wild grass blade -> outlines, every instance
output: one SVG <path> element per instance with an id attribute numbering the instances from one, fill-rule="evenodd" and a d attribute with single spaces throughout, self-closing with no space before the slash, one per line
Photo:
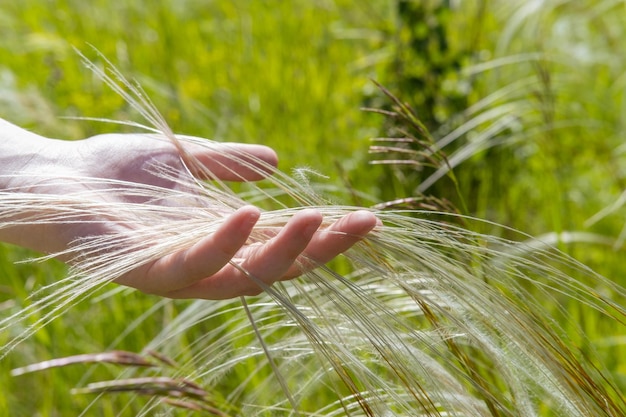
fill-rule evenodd
<path id="1" fill-rule="evenodd" d="M 174 405 L 183 406 L 180 400 L 197 399 L 218 388 L 231 390 L 227 402 L 241 407 L 241 415 L 266 415 L 267 409 L 282 415 L 536 416 L 540 414 L 578 416 L 626 416 L 626 404 L 602 369 L 579 351 L 579 347 L 564 338 L 559 322 L 573 325 L 559 303 L 562 298 L 572 299 L 620 325 L 624 323 L 626 291 L 552 248 L 501 239 L 454 224 L 461 218 L 466 225 L 480 220 L 454 214 L 414 211 L 376 211 L 383 224 L 330 266 L 321 265 L 298 279 L 269 287 L 246 271 L 248 278 L 265 290 L 262 297 L 213 303 L 191 302 L 146 348 L 160 351 L 180 366 L 172 376 L 128 378 L 93 384 L 78 392 L 103 393 L 125 391 L 157 397 L 174 396 Z M 189 247 L 218 228 L 224 215 L 246 203 L 223 183 L 197 181 L 191 174 L 200 166 L 188 155 L 180 154 L 189 171 L 176 190 L 89 178 L 74 178 L 81 182 L 105 185 L 96 191 L 56 196 L 1 194 L 2 225 L 77 222 L 100 215 L 123 226 L 102 237 L 82 239 L 62 254 L 74 264 L 68 278 L 41 291 L 31 307 L 0 322 L 3 331 L 35 315 L 35 324 L 1 348 L 4 354 L 36 329 L 61 315 L 64 309 L 134 268 Z M 282 226 L 296 211 L 313 206 L 323 214 L 327 224 L 358 208 L 328 204 L 303 182 L 278 172 L 272 180 L 277 191 L 257 190 L 275 208 L 263 212 L 250 241 L 266 242 L 268 231 Z M 173 134 L 142 91 L 121 78 L 125 97 L 160 133 L 154 140 L 171 140 L 183 147 L 185 141 L 210 148 L 213 142 Z M 178 201 L 176 206 L 132 203 L 127 198 L 110 198 L 108 204 L 93 204 L 93 195 L 103 189 L 113 197 L 130 194 L 152 201 Z M 572 271 L 610 290 L 610 298 L 568 274 Z M 187 352 L 176 352 L 178 338 L 197 336 Z M 184 381 L 200 376 L 206 384 L 200 390 Z M 155 166 L 152 171 L 169 179 L 172 175 L 165 167 Z M 250 156 L 234 157 L 238 163 L 252 166 Z M 14 212 L 35 213 L 17 221 Z M 327 399 L 326 404 L 315 404 L 317 396 Z M 95 69 L 110 84 L 113 78 Z M 242 376 L 233 383 L 231 374 Z M 420 129 L 418 120 L 410 121 Z"/>

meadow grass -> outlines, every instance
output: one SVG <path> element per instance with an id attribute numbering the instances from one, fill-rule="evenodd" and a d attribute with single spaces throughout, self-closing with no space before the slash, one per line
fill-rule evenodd
<path id="1" fill-rule="evenodd" d="M 60 117 L 100 117 L 126 121 L 138 115 L 82 65 L 71 47 L 89 51 L 88 43 L 94 45 L 128 76 L 136 78 L 148 91 L 175 131 L 227 141 L 264 143 L 276 148 L 281 156 L 281 168 L 288 171 L 295 166 L 309 166 L 336 178 L 336 162 L 352 170 L 367 148 L 367 139 L 375 130 L 378 122 L 359 111 L 361 91 L 370 85 L 371 68 L 358 65 L 369 53 L 367 40 L 342 35 L 342 31 L 377 25 L 385 19 L 386 5 L 362 5 L 352 2 L 140 2 L 64 2 L 60 3 L 7 1 L 0 12 L 0 47 L 2 79 L 2 117 L 50 137 L 77 139 L 99 133 L 124 130 L 119 126 L 66 119 Z M 177 305 L 160 306 L 157 298 L 129 293 L 94 303 L 88 300 L 71 310 L 66 317 L 38 332 L 29 343 L 2 362 L 1 385 L 5 390 L 0 409 L 11 415 L 78 415 L 94 397 L 68 395 L 72 387 L 80 385 L 85 368 L 78 367 L 12 378 L 8 370 L 34 361 L 114 348 L 139 352 L 182 307 Z M 63 265 L 17 265 L 13 263 L 36 255 L 6 247 L 3 260 L 3 316 L 25 306 L 28 291 L 55 281 L 66 273 Z M 109 405 L 97 404 L 100 415 L 116 415 L 121 410 L 133 415 L 133 407 L 125 409 L 126 397 Z M 153 311 L 148 320 L 140 323 L 142 336 L 123 336 L 128 327 L 146 311 Z M 252 373 L 255 365 L 251 362 L 248 370 L 240 369 L 241 375 Z M 191 341 L 181 340 L 181 355 Z M 101 369 L 105 375 L 115 375 L 116 369 Z"/>
<path id="2" fill-rule="evenodd" d="M 83 121 L 59 120 L 56 116 L 91 116 L 123 120 L 136 118 L 136 113 L 81 65 L 71 48 L 89 42 L 114 61 L 122 72 L 136 78 L 148 91 L 174 131 L 228 141 L 260 142 L 275 147 L 284 160 L 283 168 L 305 165 L 332 177 L 325 187 L 335 191 L 349 180 L 354 189 L 385 197 L 372 179 L 384 170 L 365 167 L 366 138 L 375 135 L 382 118 L 358 111 L 364 92 L 372 99 L 369 77 L 387 79 L 380 64 L 393 53 L 393 2 L 237 2 L 231 3 L 175 2 L 63 3 L 9 1 L 0 13 L 2 66 L 3 117 L 46 135 L 75 139 L 121 127 Z M 624 223 L 619 208 L 591 226 L 587 220 L 616 201 L 623 190 L 623 57 L 618 41 L 624 34 L 619 20 L 624 6 L 621 2 L 566 2 L 562 3 L 488 2 L 476 58 L 461 74 L 473 83 L 468 95 L 472 107 L 434 132 L 435 140 L 448 140 L 456 130 L 476 124 L 445 150 L 452 161 L 458 155 L 460 188 L 474 215 L 539 235 L 623 285 L 623 250 L 618 239 Z M 166 352 L 185 365 L 187 375 L 203 368 L 200 335 L 219 329 L 239 336 L 225 339 L 230 348 L 247 346 L 255 339 L 239 308 L 226 303 L 190 332 L 161 332 L 182 325 L 184 317 L 207 307 L 205 303 L 162 303 L 156 298 L 125 291 L 111 297 L 92 296 L 37 333 L 0 363 L 0 384 L 8 394 L 0 398 L 0 408 L 12 415 L 78 415 L 95 397 L 67 395 L 71 388 L 91 381 L 118 377 L 120 369 L 109 364 L 91 368 L 76 366 L 11 378 L 8 370 L 45 359 L 114 348 L 138 352 L 169 336 Z M 600 362 L 625 388 L 623 326 L 565 298 L 557 298 L 554 310 L 563 309 L 571 320 L 562 322 L 568 339 L 583 343 L 577 327 L 592 341 Z M 2 254 L 3 296 L 0 300 L 3 316 L 25 306 L 29 291 L 58 279 L 66 272 L 60 264 L 13 265 L 31 254 L 9 247 Z M 223 371 L 231 376 L 216 395 L 226 397 L 223 403 L 236 403 L 248 386 L 255 386 L 258 403 L 273 403 L 270 370 L 259 365 L 260 352 L 252 352 L 235 366 L 225 357 Z M 99 399 L 94 406 L 99 415 L 140 414 L 144 403 L 125 394 Z M 467 15 L 476 16 L 476 9 L 453 14 L 450 25 L 456 46 L 464 46 L 463 22 Z M 266 330 L 287 319 L 261 302 L 253 307 L 259 316 L 267 315 Z M 412 194 L 415 187 L 396 178 L 393 184 L 394 198 Z M 476 223 L 475 230 L 511 237 L 521 238 L 489 223 Z M 597 291 L 608 296 L 616 295 L 604 284 L 597 286 L 594 275 L 579 274 Z M 331 389 L 324 395 L 322 389 L 310 406 L 334 401 Z M 293 370 L 292 383 L 316 372 L 313 366 L 301 374 Z M 272 340 L 278 348 L 281 339 L 298 342 L 277 330 Z M 163 408 L 168 415 L 187 415 L 187 411 Z M 578 269 L 571 265 L 562 267 L 578 278 Z M 335 198 L 350 200 L 350 193 L 337 192 Z M 542 291 L 521 285 L 534 297 Z M 206 349 L 205 359 L 220 352 Z M 125 333 L 135 323 L 140 330 Z M 452 197 L 457 191 L 445 186 Z"/>

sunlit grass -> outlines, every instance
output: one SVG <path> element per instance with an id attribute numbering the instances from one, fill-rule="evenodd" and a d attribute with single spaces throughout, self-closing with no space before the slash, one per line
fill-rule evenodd
<path id="1" fill-rule="evenodd" d="M 548 415 L 623 414 L 625 405 L 609 375 L 598 369 L 592 353 L 578 351 L 590 345 L 575 325 L 567 330 L 580 338 L 578 346 L 562 336 L 562 325 L 571 322 L 558 302 L 577 302 L 581 308 L 621 324 L 626 311 L 621 305 L 626 291 L 543 243 L 530 238 L 526 245 L 472 232 L 471 228 L 454 226 L 447 218 L 473 222 L 472 218 L 439 212 L 376 212 L 384 224 L 342 257 L 352 268 L 345 276 L 325 266 L 306 272 L 301 280 L 269 287 L 234 261 L 230 261 L 270 297 L 220 302 L 192 304 L 143 349 L 157 350 L 175 370 L 174 375 L 139 375 L 122 371 L 115 380 L 91 382 L 74 393 L 129 393 L 150 398 L 138 414 L 150 415 L 164 396 L 170 406 L 185 408 L 204 404 L 219 415 L 222 409 L 240 410 L 241 415 L 264 415 L 266 410 L 293 415 L 304 413 L 344 413 L 359 409 L 366 415 L 534 415 L 539 411 Z M 169 200 L 183 195 L 180 207 L 130 203 L 124 198 L 113 198 L 117 222 L 130 226 L 100 237 L 82 239 L 63 253 L 74 265 L 68 278 L 37 292 L 35 304 L 0 322 L 2 330 L 17 333 L 1 347 L 4 355 L 84 298 L 134 268 L 188 247 L 214 231 L 223 220 L 214 209 L 232 211 L 246 204 L 222 182 L 201 183 L 183 176 L 178 191 L 149 186 L 132 186 L 132 195 Z M 42 217 L 29 217 L 23 222 L 63 222 L 86 218 L 103 209 L 90 198 L 91 193 L 124 194 L 126 187 L 98 187 L 94 190 L 60 196 L 4 193 L 2 217 L 14 222 L 12 212 L 38 212 L 32 208 L 45 206 Z M 279 225 L 302 207 L 317 207 L 330 222 L 355 208 L 328 204 L 306 183 L 276 171 L 270 182 L 291 204 L 265 193 L 274 210 L 264 212 L 249 239 L 260 243 L 268 239 L 266 231 Z M 105 70 L 87 61 L 89 68 L 126 99 L 161 135 L 175 143 L 189 141 L 199 146 L 214 146 L 209 140 L 174 135 L 152 104 L 115 69 Z M 230 319 L 193 338 L 189 357 L 178 339 L 196 333 L 195 325 L 227 313 Z M 567 274 L 571 271 L 582 273 L 613 292 L 611 299 Z M 407 108 L 393 98 L 399 116 L 404 116 L 421 134 L 428 135 Z M 90 363 L 92 355 L 79 355 L 46 363 Z M 180 155 L 190 172 L 204 169 L 191 155 Z M 96 362 L 121 363 L 117 352 L 104 352 Z M 214 402 L 209 392 L 229 393 L 223 402 Z M 103 183 L 108 180 L 75 176 L 74 181 Z M 13 370 L 16 376 L 45 365 Z M 125 354 L 141 366 L 146 367 L 145 359 Z M 173 178 L 155 165 L 155 174 Z M 233 372 L 243 364 L 248 376 Z M 310 396 L 319 401 L 309 404 L 301 398 Z M 248 157 L 231 156 L 240 165 Z M 58 205 L 73 207 L 69 214 Z M 22 325 L 32 321 L 35 328 Z M 25 176 L 39 173 L 18 172 Z"/>
<path id="2" fill-rule="evenodd" d="M 59 120 L 57 116 L 87 116 L 134 120 L 138 115 L 82 66 L 70 47 L 91 43 L 146 88 L 175 132 L 226 140 L 264 143 L 277 148 L 286 169 L 303 164 L 330 176 L 330 189 L 339 183 L 338 161 L 355 189 L 377 195 L 375 179 L 382 170 L 365 168 L 363 156 L 382 119 L 359 111 L 363 91 L 372 92 L 367 76 L 387 80 L 374 64 L 392 53 L 383 33 L 393 33 L 392 2 L 303 2 L 159 3 L 135 2 L 29 2 L 7 1 L 0 12 L 1 90 L 0 115 L 45 135 L 75 139 L 121 127 L 83 121 Z M 623 109 L 624 105 L 623 2 L 512 2 L 489 3 L 475 60 L 458 75 L 462 81 L 471 80 L 470 108 L 435 132 L 436 139 L 450 142 L 447 151 L 472 214 L 538 235 L 617 282 L 623 275 L 623 249 L 618 238 L 625 223 L 621 206 L 596 223 L 586 222 L 618 199 L 624 187 Z M 0 384 L 8 394 L 0 398 L 0 410 L 7 409 L 13 415 L 78 415 L 95 397 L 67 395 L 72 387 L 119 376 L 119 368 L 99 367 L 94 371 L 77 366 L 11 378 L 8 370 L 50 358 L 117 348 L 140 353 L 145 346 L 159 346 L 185 365 L 185 373 L 204 369 L 209 381 L 207 360 L 212 358 L 231 379 L 221 381 L 224 395 L 235 401 L 250 393 L 246 387 L 256 387 L 259 402 L 275 401 L 270 394 L 278 390 L 259 350 L 237 357 L 236 367 L 215 348 L 202 351 L 201 338 L 218 327 L 237 335 L 223 350 L 244 347 L 256 340 L 237 306 L 233 316 L 216 309 L 211 317 L 206 303 L 159 304 L 158 299 L 124 291 L 116 296 L 86 300 L 40 331 L 0 364 Z M 553 297 L 542 307 L 562 318 L 563 335 L 577 345 L 585 344 L 578 327 L 593 344 L 598 365 L 616 377 L 620 387 L 626 387 L 624 330 L 616 322 L 566 298 Z M 11 249 L 3 251 L 1 316 L 22 308 L 30 291 L 65 275 L 62 265 L 11 265 L 31 254 Z M 141 399 L 126 405 L 133 395 L 98 399 L 93 407 L 102 415 L 135 415 L 143 408 Z M 467 9 L 451 17 L 458 45 L 467 41 L 467 16 L 476 16 L 481 2 L 464 2 Z M 189 333 L 178 333 L 166 343 L 162 330 L 183 326 L 187 316 L 201 310 L 210 317 Z M 592 287 L 599 295 L 614 296 L 613 290 L 570 265 L 556 265 Z M 260 305 L 253 310 L 268 320 L 262 324 L 268 333 L 287 318 L 270 307 Z M 285 356 L 295 355 L 302 339 L 280 339 L 287 335 L 279 330 L 270 341 L 285 349 Z M 527 238 L 488 223 L 474 223 L 475 230 L 517 239 Z M 303 401 L 304 406 L 317 406 L 316 399 L 333 402 L 330 389 Z M 295 381 L 314 377 L 315 365 L 301 371 L 290 370 Z M 393 197 L 410 197 L 415 188 L 403 189 L 400 181 L 393 183 Z M 520 286 L 534 298 L 543 292 L 524 282 Z M 348 193 L 337 193 L 337 199 L 351 199 Z M 139 330 L 124 333 L 136 321 Z M 429 323 L 435 329 L 443 323 L 433 319 Z M 345 392 L 347 404 L 356 402 Z M 220 344 L 219 332 L 212 343 Z"/>
<path id="3" fill-rule="evenodd" d="M 138 115 L 81 64 L 71 46 L 84 49 L 89 42 L 114 61 L 125 74 L 141 82 L 175 131 L 223 140 L 270 144 L 278 150 L 283 168 L 306 165 L 332 176 L 336 162 L 354 170 L 358 156 L 366 151 L 366 140 L 378 123 L 359 111 L 361 91 L 369 82 L 369 68 L 355 69 L 354 64 L 367 53 L 367 39 L 349 39 L 340 35 L 343 30 L 385 19 L 378 6 L 338 2 L 276 2 L 269 4 L 254 2 L 85 2 L 6 1 L 0 10 L 1 98 L 2 117 L 47 136 L 72 139 L 124 128 L 100 123 L 60 119 L 65 116 L 99 117 L 120 120 L 134 119 Z M 68 395 L 71 388 L 81 384 L 84 369 L 76 367 L 11 379 L 8 370 L 40 360 L 114 348 L 138 352 L 185 306 L 159 306 L 159 300 L 137 294 L 124 293 L 95 302 L 88 300 L 68 311 L 62 320 L 50 324 L 1 363 L 0 384 L 5 390 L 1 409 L 13 415 L 33 415 L 37 411 L 47 415 L 78 415 L 94 398 Z M 6 247 L 3 267 L 3 317 L 25 305 L 28 293 L 65 275 L 63 265 L 12 265 L 34 255 Z M 141 408 L 124 408 L 124 399 L 96 405 L 103 415 L 116 415 L 121 409 L 131 416 Z M 182 338 L 178 350 L 181 355 L 192 341 Z M 137 320 L 142 331 L 125 332 Z"/>

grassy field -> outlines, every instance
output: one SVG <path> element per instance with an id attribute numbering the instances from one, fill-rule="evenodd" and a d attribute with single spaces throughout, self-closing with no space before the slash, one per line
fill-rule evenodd
<path id="1" fill-rule="evenodd" d="M 384 2 L 363 4 L 352 2 L 169 2 L 91 2 L 69 1 L 64 3 L 4 1 L 0 16 L 0 63 L 1 117 L 49 137 L 78 139 L 101 133 L 121 130 L 120 126 L 67 119 L 62 117 L 100 117 L 122 120 L 137 118 L 122 100 L 83 66 L 73 46 L 94 59 L 90 44 L 111 60 L 125 74 L 141 83 L 176 132 L 228 141 L 263 143 L 276 148 L 281 158 L 281 168 L 289 172 L 293 167 L 306 165 L 331 177 L 327 184 L 340 186 L 339 172 L 367 168 L 362 156 L 367 152 L 368 138 L 374 135 L 380 121 L 360 111 L 363 90 L 374 88 L 369 78 L 376 76 L 369 32 L 386 23 L 391 7 Z M 130 292 L 96 303 L 86 301 L 37 334 L 1 363 L 0 384 L 5 394 L 0 399 L 1 414 L 61 416 L 78 415 L 95 397 L 69 395 L 70 388 L 79 385 L 87 368 L 81 366 L 15 378 L 9 377 L 9 369 L 37 361 L 81 353 L 102 351 L 110 347 L 144 311 L 157 310 L 130 335 L 119 338 L 114 348 L 139 352 L 176 313 L 178 307 L 154 308 L 160 300 Z M 63 265 L 13 265 L 32 255 L 6 246 L 2 252 L 2 315 L 17 311 L 25 304 L 28 292 L 64 275 Z M 98 415 L 117 415 L 129 397 L 124 395 L 119 401 L 97 403 Z M 115 375 L 115 368 L 97 370 L 108 376 Z"/>
<path id="2" fill-rule="evenodd" d="M 0 117 L 52 138 L 79 139 L 100 133 L 130 129 L 110 124 L 70 119 L 74 117 L 99 117 L 120 120 L 137 119 L 137 114 L 82 65 L 73 47 L 98 60 L 91 44 L 128 76 L 137 80 L 146 89 L 175 132 L 221 140 L 268 144 L 276 149 L 285 172 L 304 165 L 329 177 L 319 183 L 338 203 L 370 205 L 384 200 L 413 196 L 437 169 L 418 171 L 368 165 L 369 138 L 395 133 L 383 116 L 360 111 L 362 105 L 388 108 L 388 102 L 370 80 L 378 80 L 422 112 L 425 95 L 432 94 L 438 106 L 430 121 L 434 139 L 449 142 L 443 149 L 454 166 L 461 196 L 446 176 L 424 191 L 467 207 L 467 213 L 538 236 L 624 286 L 624 221 L 621 194 L 625 189 L 626 159 L 624 113 L 626 106 L 626 55 L 622 47 L 626 34 L 622 24 L 626 6 L 621 1 L 517 2 L 495 0 L 460 6 L 441 15 L 448 44 L 444 54 L 429 61 L 407 53 L 411 37 L 394 1 L 195 1 L 59 2 L 6 0 L 0 11 Z M 97 397 L 68 393 L 88 381 L 117 377 L 121 369 L 110 364 L 91 367 L 79 365 L 11 378 L 10 369 L 51 358 L 116 349 L 140 352 L 191 303 L 161 303 L 160 299 L 124 290 L 112 296 L 90 297 L 33 336 L 0 362 L 0 415 L 57 416 L 80 415 Z M 63 276 L 66 268 L 59 263 L 14 264 L 34 254 L 4 245 L 0 252 L 0 314 L 5 317 L 29 304 L 28 293 Z M 572 327 L 580 326 L 597 350 L 600 363 L 626 390 L 626 349 L 624 327 L 569 302 L 561 306 L 570 315 Z M 96 400 L 86 415 L 137 415 L 143 400 L 133 401 L 132 393 Z M 434 63 L 449 65 L 436 81 L 436 92 L 410 88 L 411 68 L 434 72 Z M 195 336 L 229 320 L 221 316 L 177 340 L 178 359 L 193 354 Z M 231 374 L 232 386 L 222 389 L 236 391 L 238 379 L 255 378 L 255 361 L 253 356 Z M 481 224 L 478 231 L 511 237 L 503 228 Z M 188 411 L 162 407 L 164 415 L 189 415 Z M 362 191 L 367 197 L 356 198 L 348 189 Z M 422 32 L 435 27 L 426 18 Z M 0 333 L 0 344 L 12 335 Z M 462 106 L 451 98 L 463 97 Z M 402 71 L 397 62 L 407 60 Z"/>

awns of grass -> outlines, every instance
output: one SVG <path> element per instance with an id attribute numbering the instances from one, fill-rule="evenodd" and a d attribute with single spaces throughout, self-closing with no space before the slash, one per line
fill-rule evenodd
<path id="1" fill-rule="evenodd" d="M 626 291 L 553 249 L 484 235 L 457 225 L 460 215 L 417 210 L 375 211 L 384 224 L 331 265 L 322 265 L 295 280 L 268 287 L 249 273 L 248 277 L 264 289 L 264 296 L 216 302 L 194 301 L 187 305 L 140 354 L 102 353 L 48 363 L 39 367 L 87 362 L 113 362 L 124 366 L 117 380 L 94 382 L 76 392 L 109 395 L 121 391 L 152 397 L 138 414 L 151 416 L 164 398 L 172 405 L 217 415 L 235 415 L 502 416 L 626 416 L 626 403 L 600 364 L 589 354 L 589 346 L 572 343 L 558 323 L 571 323 L 561 305 L 563 299 L 573 299 L 585 309 L 594 310 L 623 326 L 626 313 L 623 302 Z M 179 190 L 133 186 L 133 196 L 177 201 L 177 206 L 139 205 L 115 198 L 114 208 L 94 205 L 88 192 L 57 197 L 4 192 L 0 194 L 0 220 L 4 226 L 15 211 L 40 212 L 43 206 L 47 215 L 28 218 L 25 222 L 65 222 L 93 218 L 94 211 L 113 210 L 124 227 L 114 234 L 79 241 L 63 255 L 75 258 L 69 277 L 37 293 L 31 306 L 0 322 L 1 332 L 13 332 L 32 322 L 1 348 L 4 355 L 37 328 L 59 317 L 63 311 L 129 270 L 173 252 L 189 247 L 221 225 L 223 213 L 232 212 L 246 202 L 220 181 L 199 182 L 190 177 L 179 179 Z M 274 189 L 252 188 L 255 198 L 274 208 L 264 212 L 250 239 L 261 242 L 267 239 L 266 229 L 282 226 L 293 213 L 306 207 L 317 207 L 329 223 L 358 208 L 332 205 L 302 182 L 278 172 L 271 180 Z M 95 66 L 91 67 L 145 117 L 156 137 L 180 143 L 188 141 L 210 148 L 212 141 L 174 135 L 144 94 L 113 70 L 113 75 Z M 564 272 L 574 270 L 610 290 L 611 296 L 602 295 Z M 177 366 L 144 366 L 144 361 L 156 363 L 147 352 L 153 352 Z M 192 340 L 184 351 L 179 350 L 181 338 Z M 208 393 L 219 393 L 219 399 L 207 404 Z M 180 159 L 191 168 L 195 162 L 183 154 Z M 120 193 L 123 184 L 112 184 L 111 193 Z M 76 178 L 83 182 L 107 182 L 103 179 Z M 154 171 L 167 176 L 165 167 L 155 166 Z M 117 357 L 138 359 L 120 363 Z M 464 217 L 465 224 L 481 221 Z M 59 205 L 73 208 L 70 214 Z"/>

